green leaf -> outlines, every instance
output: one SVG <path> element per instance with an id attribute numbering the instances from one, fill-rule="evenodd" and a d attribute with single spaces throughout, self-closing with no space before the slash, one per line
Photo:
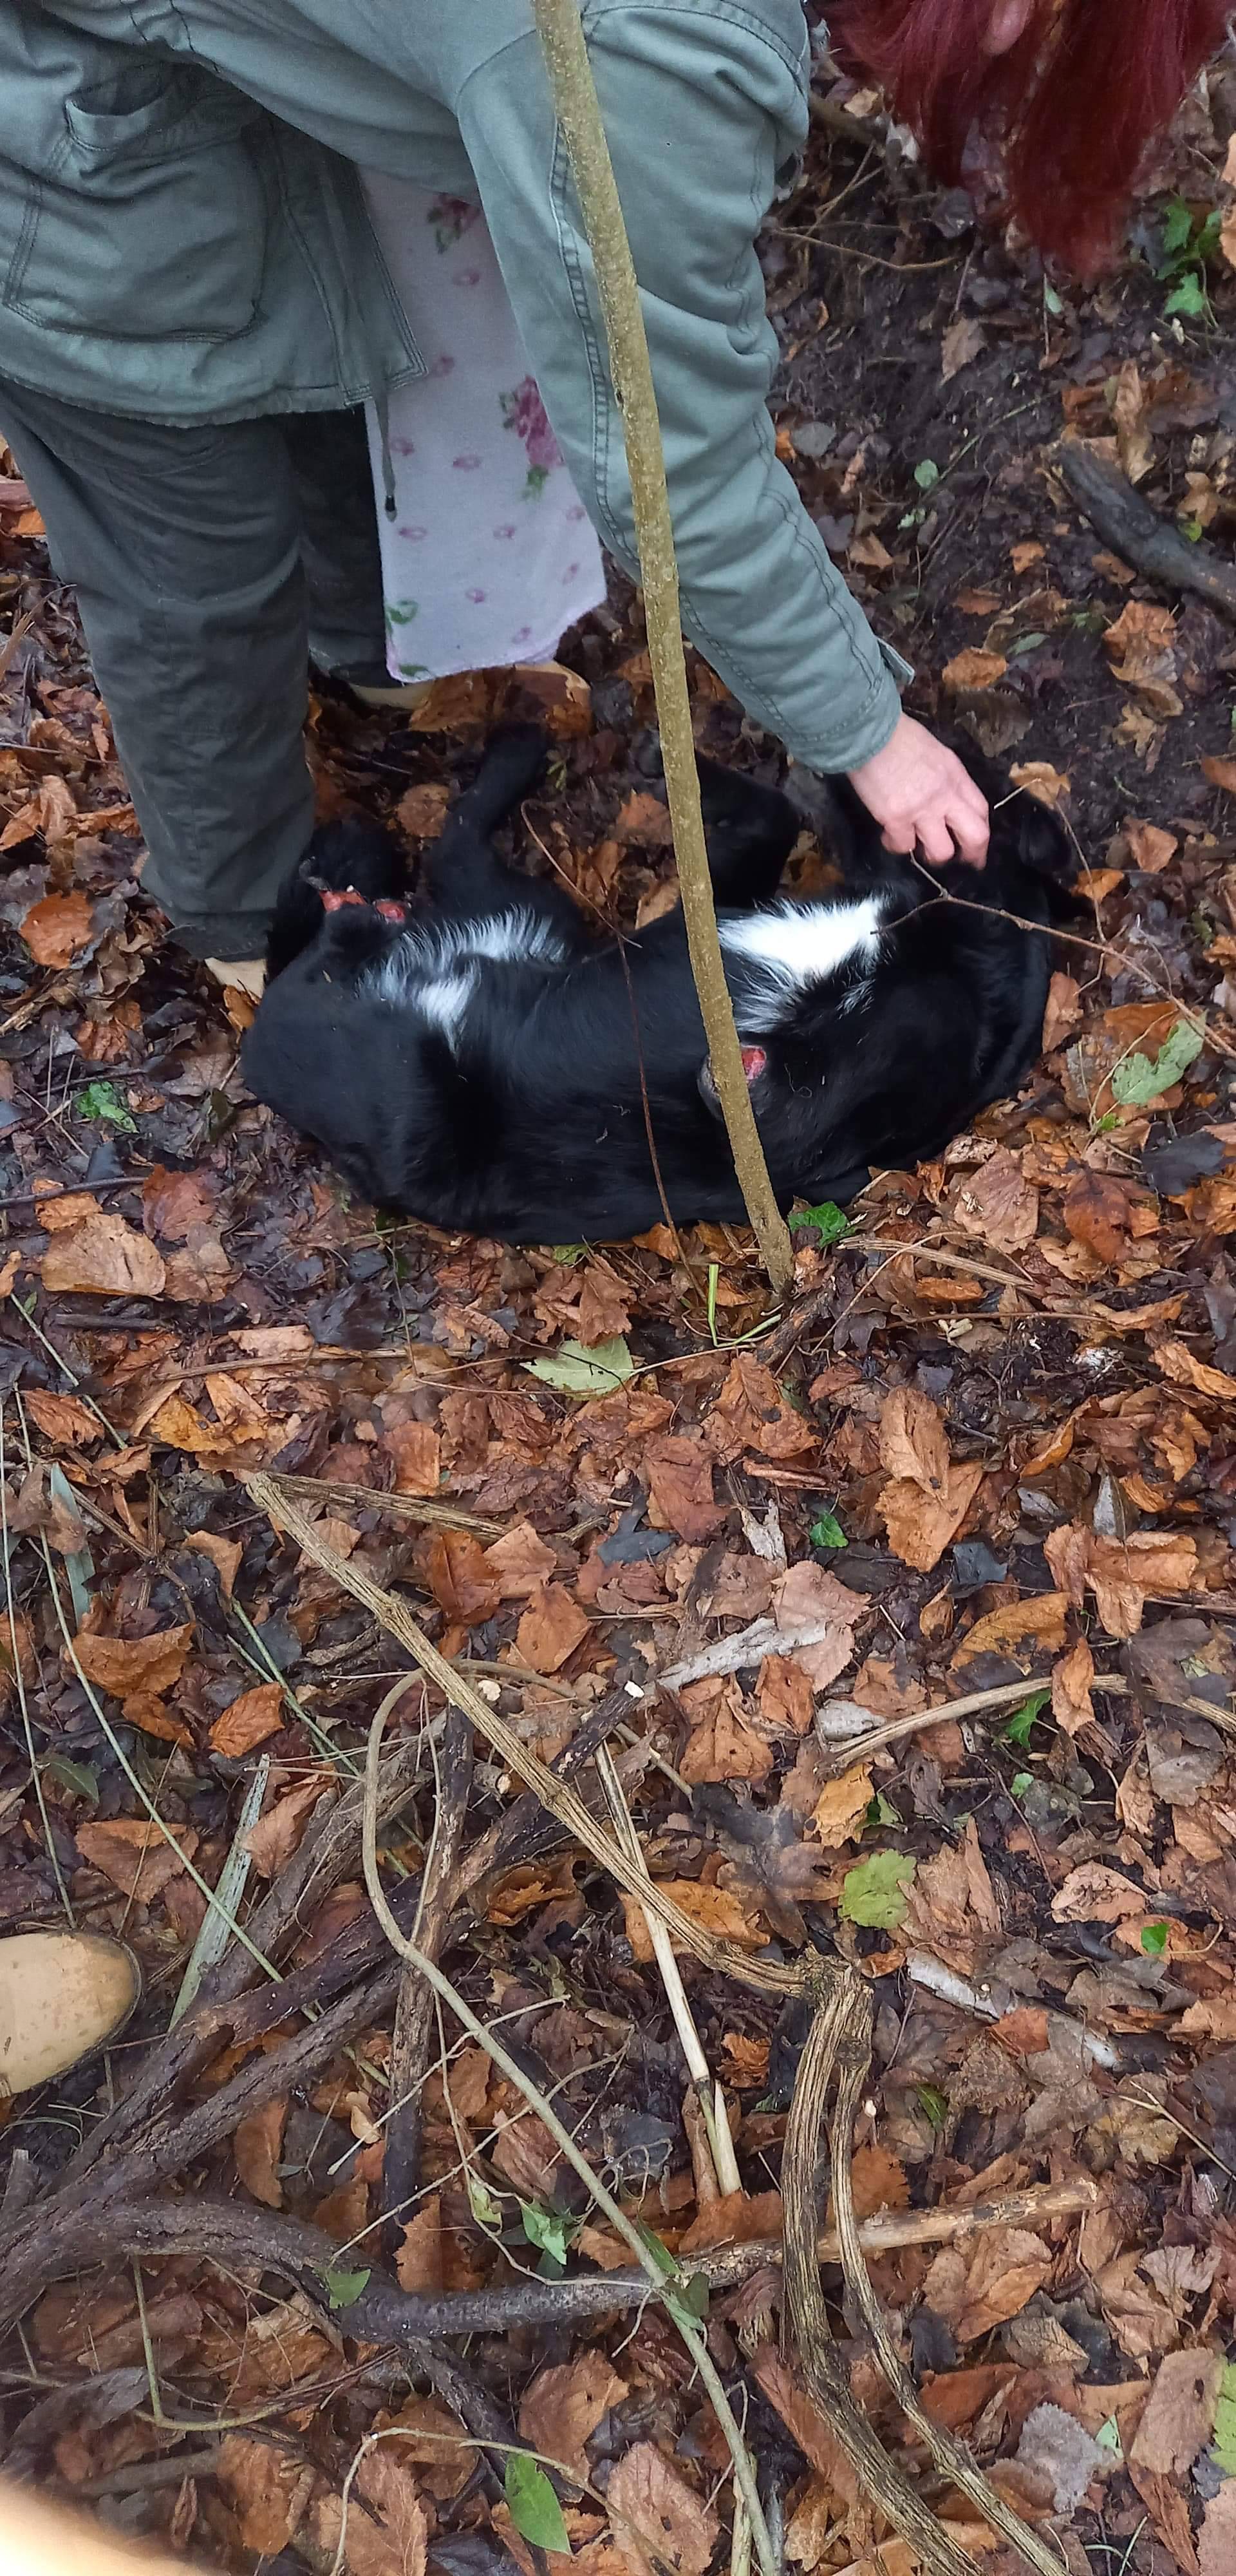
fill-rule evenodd
<path id="1" fill-rule="evenodd" d="M 1118 2420 L 1113 2414 L 1105 2419 L 1095 2436 L 1096 2446 L 1109 2457 L 1117 2460 L 1123 2457 L 1123 2452 Z"/>
<path id="2" fill-rule="evenodd" d="M 1193 218 L 1189 205 L 1178 197 L 1171 201 L 1166 211 L 1162 246 L 1165 257 L 1173 257 L 1192 243 L 1193 235 Z"/>
<path id="3" fill-rule="evenodd" d="M 352 2270 L 334 2266 L 322 2274 L 328 2295 L 331 2312 L 347 2309 L 361 2296 L 371 2276 L 371 2267 Z"/>
<path id="4" fill-rule="evenodd" d="M 1222 230 L 1223 218 L 1219 209 L 1213 209 L 1198 228 L 1194 244 L 1195 257 L 1203 264 L 1212 258 L 1218 249 Z"/>
<path id="5" fill-rule="evenodd" d="M 1027 1772 L 1017 1772 L 1010 1783 L 1011 1794 L 1016 1797 L 1023 1797 L 1034 1784 L 1033 1775 Z"/>
<path id="6" fill-rule="evenodd" d="M 882 1791 L 877 1791 L 870 1802 L 864 1820 L 864 1828 L 880 1826 L 887 1828 L 900 1829 L 903 1819 Z"/>
<path id="7" fill-rule="evenodd" d="M 467 2175 L 467 2191 L 471 2213 L 478 2225 L 488 2233 L 500 2233 L 502 2225 L 502 2213 L 498 2203 L 482 2179 L 469 2168 Z"/>
<path id="8" fill-rule="evenodd" d="M 1194 319 L 1204 318 L 1210 310 L 1209 301 L 1201 275 L 1191 268 L 1180 280 L 1166 300 L 1163 309 L 1165 319 L 1178 315 Z"/>
<path id="9" fill-rule="evenodd" d="M 551 1248 L 552 1257 L 555 1263 L 568 1267 L 573 1266 L 586 1255 L 587 1247 L 583 1242 L 558 1245 Z"/>
<path id="10" fill-rule="evenodd" d="M 1236 2476 L 1236 2364 L 1229 2363 L 1225 2367 L 1220 2385 L 1213 2430 L 1213 2456 L 1216 2464 L 1227 2476 Z"/>
<path id="11" fill-rule="evenodd" d="M 912 1858 L 892 1850 L 877 1853 L 848 1872 L 843 1881 L 840 1903 L 841 1917 L 858 1925 L 889 1929 L 896 1928 L 903 1921 L 907 1907 L 907 1889 L 916 1872 L 916 1864 Z"/>
<path id="12" fill-rule="evenodd" d="M 1058 318 L 1064 313 L 1064 306 L 1061 297 L 1050 283 L 1045 280 L 1043 286 L 1043 299 L 1046 310 L 1054 318 Z"/>
<path id="13" fill-rule="evenodd" d="M 659 2236 L 644 2221 L 636 2220 L 636 2228 L 643 2244 L 657 2266 L 668 2277 L 674 2276 L 678 2270 L 677 2259 Z"/>
<path id="14" fill-rule="evenodd" d="M 918 463 L 914 469 L 914 481 L 920 490 L 929 491 L 939 482 L 941 470 L 936 462 L 928 457 Z"/>
<path id="15" fill-rule="evenodd" d="M 512 2521 L 519 2535 L 532 2546 L 570 2555 L 570 2543 L 560 2502 L 548 2476 L 530 2453 L 517 2451 L 509 2454 L 505 2474 L 505 2494 Z"/>
<path id="16" fill-rule="evenodd" d="M 1201 520 L 1195 516 L 1182 519 L 1179 523 L 1181 534 L 1191 543 L 1196 544 L 1201 543 L 1204 531 Z"/>
<path id="17" fill-rule="evenodd" d="M 612 1393 L 632 1377 L 635 1365 L 625 1338 L 618 1336 L 591 1347 L 586 1347 L 573 1340 L 566 1340 L 552 1357 L 522 1363 L 527 1372 L 561 1392 L 583 1398 L 597 1397 Z"/>
<path id="18" fill-rule="evenodd" d="M 675 2324 L 689 2333 L 707 2320 L 709 2309 L 710 2286 L 706 2275 L 697 2272 L 684 2281 L 681 2286 L 667 2291 L 662 2300 L 667 2314 Z"/>
<path id="19" fill-rule="evenodd" d="M 918 2102 L 933 2129 L 938 2132 L 944 2128 L 948 2113 L 948 2103 L 946 2095 L 930 2084 L 921 2084 L 915 2088 Z"/>
<path id="20" fill-rule="evenodd" d="M 1176 1084 L 1202 1051 L 1204 1040 L 1202 1033 L 1190 1023 L 1181 1021 L 1174 1028 L 1154 1060 L 1141 1053 L 1135 1053 L 1116 1066 L 1111 1079 L 1112 1096 L 1123 1106 L 1142 1107 L 1157 1099 Z"/>
<path id="21" fill-rule="evenodd" d="M 1033 1726 L 1051 1695 L 1049 1686 L 1032 1691 L 1001 1730 L 1003 1740 L 1021 1747 L 1028 1746 Z"/>
<path id="22" fill-rule="evenodd" d="M 1048 640 L 1045 632 L 1030 632 L 1017 639 L 1009 648 L 1009 660 L 1025 655 L 1041 646 Z"/>
<path id="23" fill-rule="evenodd" d="M 86 1799 L 96 1807 L 99 1801 L 99 1788 L 97 1772 L 89 1764 L 76 1762 L 58 1753 L 47 1756 L 42 1765 L 43 1774 L 52 1778 L 76 1795 Z"/>
<path id="24" fill-rule="evenodd" d="M 137 1122 L 111 1082 L 106 1080 L 94 1080 L 87 1084 L 78 1096 L 77 1111 L 79 1116 L 87 1121 L 107 1122 L 122 1132 L 137 1133 Z"/>
<path id="25" fill-rule="evenodd" d="M 576 2223 L 568 2214 L 533 2203 L 521 2203 L 521 2214 L 524 2233 L 528 2240 L 539 2248 L 559 2272 L 565 2270 L 567 2251 L 576 2231 Z"/>
<path id="26" fill-rule="evenodd" d="M 1140 1945 L 1144 1953 L 1151 1956 L 1159 1956 L 1165 1949 L 1168 1936 L 1168 1926 L 1166 1922 L 1160 1921 L 1143 1925 L 1140 1936 Z"/>
<path id="27" fill-rule="evenodd" d="M 818 1232 L 823 1243 L 829 1245 L 842 1239 L 851 1229 L 851 1221 L 839 1205 L 831 1200 L 817 1205 L 795 1210 L 791 1213 L 788 1221 L 791 1228 L 812 1227 Z"/>
<path id="28" fill-rule="evenodd" d="M 846 1548 L 849 1542 L 837 1517 L 829 1511 L 821 1514 L 810 1524 L 810 1545 L 821 1549 L 838 1550 Z"/>

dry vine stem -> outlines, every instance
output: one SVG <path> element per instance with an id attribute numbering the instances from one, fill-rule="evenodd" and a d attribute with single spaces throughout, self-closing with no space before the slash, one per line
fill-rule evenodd
<path id="1" fill-rule="evenodd" d="M 636 275 L 576 0 L 531 0 L 557 118 L 564 138 L 594 265 L 614 392 L 621 412 L 667 792 L 690 956 L 715 1084 L 742 1193 L 770 1282 L 780 1296 L 793 1282 L 793 1256 L 789 1233 L 775 1199 L 748 1091 L 718 937 L 703 827 L 680 618 L 678 575 L 657 405 Z"/>
<path id="2" fill-rule="evenodd" d="M 737 2487 L 749 2517 L 764 2576 L 781 2576 L 759 2497 L 753 2464 L 699 2325 L 684 2303 L 685 2282 L 675 2268 L 668 2276 L 637 2229 L 599 2179 L 548 2100 L 515 2059 L 478 2018 L 443 1971 L 402 1932 L 382 1888 L 377 1856 L 377 1807 L 381 1738 L 390 1696 L 373 1720 L 369 1735 L 362 1854 L 367 1889 L 379 1923 L 400 1959 L 417 1971 L 526 2100 L 616 2232 L 623 2236 L 647 2277 L 650 2297 L 660 2299 L 691 2355 L 729 2449 Z"/>
<path id="3" fill-rule="evenodd" d="M 926 2576 L 979 2576 L 974 2562 L 955 2546 L 884 2449 L 874 2429 L 855 2404 L 843 2366 L 831 2342 L 818 2277 L 818 2172 L 826 2091 L 835 2064 L 864 2076 L 870 2055 L 871 2017 L 867 1992 L 854 1972 L 818 1955 L 793 1966 L 753 1958 L 701 1930 L 595 1818 L 573 1788 L 549 1771 L 509 1724 L 438 1651 L 402 1601 L 332 1550 L 273 1475 L 258 1472 L 241 1480 L 257 1506 L 410 1652 L 449 1703 L 458 1707 L 570 1834 L 631 1894 L 669 1926 L 678 1945 L 711 1969 L 757 1991 L 807 1998 L 816 2013 L 795 2092 L 783 2163 L 784 2265 L 789 2322 L 810 2384 L 868 2493 L 917 2553 Z M 957 2446 L 948 2446 L 948 2471 L 991 2526 L 1009 2539 L 1039 2576 L 1060 2576 L 1059 2558 L 1013 2513 Z M 840 2218 L 848 2207 L 848 2153 L 834 2174 L 840 2256 L 848 2287 L 864 2314 L 878 2313 L 857 2233 Z M 928 2426 L 882 2322 L 876 2349 L 885 2372 L 896 2361 L 898 2398 L 937 2454 L 938 2428 Z M 385 1928 L 387 1910 L 375 1874 L 370 1893 Z M 441 1992 L 447 1981 L 426 1962 L 423 1969 Z M 475 2034 L 493 2055 L 490 2037 L 477 2024 Z M 448 2000 L 472 2028 L 452 1988 Z M 514 2078 L 528 2096 L 527 2081 L 517 2069 Z M 761 2526 L 752 2515 L 758 2548 Z"/>

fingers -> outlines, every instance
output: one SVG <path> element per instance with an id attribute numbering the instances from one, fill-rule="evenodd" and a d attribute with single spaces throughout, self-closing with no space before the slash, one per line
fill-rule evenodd
<path id="1" fill-rule="evenodd" d="M 989 846 L 990 818 L 986 800 L 961 760 L 913 719 L 902 716 L 882 752 L 847 773 L 859 795 L 880 826 L 884 848 L 891 853 L 910 856 L 918 849 L 930 866 L 944 866 L 956 858 L 975 868 L 983 867 Z"/>
<path id="2" fill-rule="evenodd" d="M 940 866 L 950 863 L 955 854 L 953 838 L 949 828 L 948 808 L 922 813 L 918 823 L 918 840 L 924 858 L 929 865 Z"/>
<path id="3" fill-rule="evenodd" d="M 948 817 L 958 855 L 964 862 L 978 869 L 982 869 L 987 857 L 990 835 L 990 813 L 985 799 L 967 776 L 965 783 L 967 792 L 963 798 L 960 794 L 951 806 Z"/>

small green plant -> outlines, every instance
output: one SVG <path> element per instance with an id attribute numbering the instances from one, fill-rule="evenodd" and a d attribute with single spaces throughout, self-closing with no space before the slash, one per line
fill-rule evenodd
<path id="1" fill-rule="evenodd" d="M 1135 1051 L 1116 1065 L 1110 1079 L 1113 1097 L 1124 1107 L 1145 1107 L 1175 1086 L 1202 1051 L 1205 1042 L 1202 1032 L 1190 1023 L 1182 1021 L 1176 1025 L 1154 1059 Z"/>
<path id="2" fill-rule="evenodd" d="M 792 1229 L 809 1227 L 817 1232 L 822 1243 L 827 1246 L 844 1238 L 851 1229 L 850 1219 L 835 1202 L 827 1201 L 820 1204 L 793 1210 L 788 1221 Z"/>
<path id="3" fill-rule="evenodd" d="M 1048 1687 L 1032 1690 L 1001 1731 L 1004 1741 L 1023 1749 L 1028 1748 L 1033 1728 L 1051 1695 Z"/>
<path id="4" fill-rule="evenodd" d="M 813 1547 L 828 1550 L 839 1550 L 848 1547 L 848 1540 L 840 1522 L 832 1512 L 823 1512 L 811 1523 L 809 1535 Z"/>
<path id="5" fill-rule="evenodd" d="M 845 1874 L 840 1901 L 841 1917 L 858 1925 L 872 1928 L 895 1929 L 905 1917 L 908 1900 L 907 1890 L 915 1875 L 916 1863 L 910 1856 L 887 1850 L 875 1854 Z"/>
<path id="6" fill-rule="evenodd" d="M 78 1098 L 77 1115 L 88 1121 L 110 1124 L 120 1132 L 137 1133 L 136 1121 L 110 1081 L 98 1078 L 85 1085 Z"/>
<path id="7" fill-rule="evenodd" d="M 1162 1920 L 1145 1924 L 1140 1932 L 1140 1945 L 1143 1953 L 1152 1957 L 1161 1955 L 1165 1951 L 1168 1935 L 1168 1924 Z"/>
<path id="8" fill-rule="evenodd" d="M 1216 209 L 1199 220 L 1186 200 L 1178 196 L 1169 201 L 1164 222 L 1161 259 L 1155 274 L 1170 287 L 1164 306 L 1164 317 L 1211 321 L 1215 318 L 1206 285 L 1206 268 L 1218 249 L 1222 218 Z"/>

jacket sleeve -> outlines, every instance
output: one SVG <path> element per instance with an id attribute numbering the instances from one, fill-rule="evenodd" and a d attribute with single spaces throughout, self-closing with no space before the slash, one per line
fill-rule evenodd
<path id="1" fill-rule="evenodd" d="M 756 21 L 731 0 L 650 7 L 633 0 L 597 0 L 585 13 L 590 52 L 638 276 L 661 419 L 680 575 L 684 629 L 752 716 L 815 770 L 850 769 L 886 743 L 901 710 L 894 673 L 909 669 L 880 645 L 844 585 L 776 453 L 766 401 L 778 353 L 753 240 L 784 168 L 801 148 L 807 120 L 801 14 L 787 10 L 784 44 L 769 11 Z M 629 572 L 638 572 L 620 415 L 613 396 L 591 260 L 535 37 L 521 36 L 474 71 L 457 103 L 461 127 L 532 367 L 578 489 L 605 543 Z"/>

